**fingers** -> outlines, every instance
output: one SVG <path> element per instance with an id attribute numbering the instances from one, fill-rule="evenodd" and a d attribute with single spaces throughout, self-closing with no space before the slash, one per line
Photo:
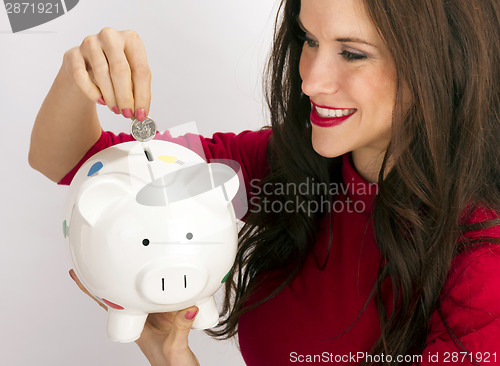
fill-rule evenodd
<path id="1" fill-rule="evenodd" d="M 91 78 L 88 71 L 87 71 L 85 59 L 84 58 L 79 47 L 74 47 L 65 53 L 64 58 L 64 63 L 66 66 L 65 68 L 67 72 L 72 78 L 78 87 L 90 100 L 96 101 L 103 96 L 100 90 Z"/>
<path id="2" fill-rule="evenodd" d="M 115 95 L 114 89 L 110 75 L 108 62 L 106 57 L 98 42 L 93 37 L 92 39 L 87 41 L 87 46 L 81 49 L 82 55 L 88 64 L 88 72 L 91 79 L 98 89 L 102 98 L 100 102 L 102 105 L 102 100 L 104 100 L 104 104 L 108 106 L 108 108 L 116 114 L 120 114 Z"/>
<path id="3" fill-rule="evenodd" d="M 95 301 L 103 308 L 107 311 L 108 310 L 106 306 L 98 300 L 85 288 L 76 275 L 73 269 L 72 268 L 69 272 L 69 273 L 71 277 L 76 283 L 80 289 Z"/>
<path id="4" fill-rule="evenodd" d="M 170 333 L 168 334 L 167 344 L 169 344 L 170 352 L 173 354 L 179 354 L 189 348 L 188 343 L 188 336 L 192 326 L 195 318 L 198 312 L 198 308 L 194 306 L 187 309 L 177 312 L 173 321 Z"/>
<path id="5" fill-rule="evenodd" d="M 188 342 L 188 335 L 198 311 L 198 307 L 194 306 L 183 310 L 170 312 L 149 314 L 146 324 L 141 336 L 136 342 L 142 351 L 149 360 L 162 360 L 161 365 L 194 366 L 200 366 L 196 357 L 189 347 Z M 157 362 L 150 364 L 161 364 Z"/>
<path id="6" fill-rule="evenodd" d="M 98 37 L 102 50 L 109 66 L 108 74 L 111 80 L 117 104 L 122 115 L 127 118 L 131 118 L 134 113 L 134 98 L 132 88 L 132 82 L 130 66 L 124 51 L 125 43 L 124 34 L 110 28 L 105 28 L 99 33 Z"/>
<path id="7" fill-rule="evenodd" d="M 130 35 L 127 38 L 125 46 L 125 54 L 130 65 L 133 89 L 135 107 L 134 111 L 138 120 L 144 120 L 149 113 L 151 97 L 151 73 L 148 64 L 144 45 L 136 33 L 131 31 Z"/>
<path id="8" fill-rule="evenodd" d="M 133 31 L 119 31 L 109 28 L 104 28 L 96 35 L 87 36 L 79 47 L 75 47 L 67 52 L 64 58 L 67 70 L 77 85 L 88 98 L 98 103 L 107 105 L 110 110 L 127 118 L 131 118 L 135 115 L 140 120 L 144 120 L 149 113 L 151 97 L 151 74 L 147 60 L 145 48 L 137 33 Z"/>
<path id="9" fill-rule="evenodd" d="M 119 115 L 119 110 L 117 106 L 114 89 L 110 74 L 108 61 L 104 53 L 100 42 L 97 37 L 90 36 L 85 38 L 83 42 L 82 41 L 81 52 L 83 57 L 86 62 L 88 72 L 92 80 L 98 88 L 106 105 L 113 111 Z"/>

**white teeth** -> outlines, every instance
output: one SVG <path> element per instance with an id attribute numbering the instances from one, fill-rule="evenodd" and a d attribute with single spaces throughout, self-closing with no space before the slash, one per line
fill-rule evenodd
<path id="1" fill-rule="evenodd" d="M 352 114 L 357 110 L 353 109 L 330 109 L 322 108 L 315 106 L 315 109 L 317 113 L 320 117 L 326 118 L 333 117 L 339 117 L 348 115 Z"/>

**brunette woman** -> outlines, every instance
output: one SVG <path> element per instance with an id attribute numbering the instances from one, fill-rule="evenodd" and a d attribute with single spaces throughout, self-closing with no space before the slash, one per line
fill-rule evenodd
<path id="1" fill-rule="evenodd" d="M 498 150 L 500 139 L 500 2 L 488 0 L 283 0 L 268 71 L 268 100 L 273 128 L 238 134 L 216 134 L 212 139 L 201 139 L 206 157 L 236 159 L 242 166 L 250 201 L 234 270 L 226 283 L 226 295 L 220 326 L 208 332 L 224 339 L 238 334 L 243 356 L 248 365 L 287 365 L 296 363 L 407 364 L 496 364 L 500 355 L 500 164 Z M 150 75 L 143 46 L 136 33 L 105 29 L 65 54 L 63 65 L 34 125 L 30 157 L 30 164 L 57 182 L 69 183 L 77 168 L 93 154 L 113 144 L 132 140 L 129 135 L 102 132 L 95 111 L 97 101 L 124 116 L 144 119 L 148 112 Z M 152 314 L 139 345 L 153 365 L 194 365 L 198 362 L 188 347 L 187 336 L 191 320 L 185 318 L 186 310 L 177 314 Z M 119 68 L 125 60 L 131 68 Z"/>

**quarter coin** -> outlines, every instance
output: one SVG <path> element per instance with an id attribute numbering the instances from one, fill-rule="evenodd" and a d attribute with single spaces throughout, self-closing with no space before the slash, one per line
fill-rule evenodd
<path id="1" fill-rule="evenodd" d="M 132 122 L 131 127 L 131 134 L 135 140 L 142 142 L 146 142 L 151 140 L 155 137 L 157 129 L 155 122 L 151 118 L 147 117 L 144 121 L 140 121 L 136 119 Z"/>

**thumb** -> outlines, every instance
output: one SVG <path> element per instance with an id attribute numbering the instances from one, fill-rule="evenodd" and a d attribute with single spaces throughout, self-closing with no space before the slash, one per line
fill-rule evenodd
<path id="1" fill-rule="evenodd" d="M 196 316 L 199 310 L 196 306 L 192 306 L 177 313 L 174 319 L 169 337 L 170 344 L 173 349 L 182 350 L 188 348 L 188 336 Z"/>

